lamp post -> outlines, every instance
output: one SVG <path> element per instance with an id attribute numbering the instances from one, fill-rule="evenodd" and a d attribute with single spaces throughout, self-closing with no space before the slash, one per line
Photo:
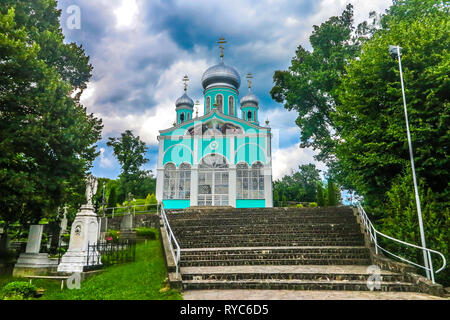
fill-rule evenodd
<path id="1" fill-rule="evenodd" d="M 426 248 L 426 244 L 422 216 L 421 207 L 415 171 L 415 167 L 414 162 L 412 145 L 409 127 L 407 108 L 404 87 L 402 70 L 401 59 L 401 52 L 400 54 L 401 47 L 397 46 L 389 45 L 389 51 L 391 55 L 398 58 L 399 67 L 403 101 L 405 117 L 409 149 L 411 165 L 413 180 L 415 195 L 418 218 L 422 247 Z M 423 250 L 424 263 L 426 270 L 426 277 L 434 282 L 434 276 L 433 272 L 430 272 L 430 268 L 432 268 L 432 263 L 431 258 L 428 252 L 424 249 Z"/>

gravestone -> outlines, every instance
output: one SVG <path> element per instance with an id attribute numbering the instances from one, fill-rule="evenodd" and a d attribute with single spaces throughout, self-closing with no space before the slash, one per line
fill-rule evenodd
<path id="1" fill-rule="evenodd" d="M 58 272 L 72 273 L 77 272 L 83 272 L 89 261 L 89 265 L 96 264 L 101 264 L 100 255 L 97 250 L 88 246 L 94 245 L 98 242 L 99 234 L 99 229 L 98 218 L 92 204 L 92 199 L 96 191 L 98 182 L 91 174 L 88 178 L 86 192 L 87 204 L 81 206 L 80 210 L 77 214 L 71 228 L 71 233 L 68 251 L 64 254 L 58 267 Z"/>
<path id="2" fill-rule="evenodd" d="M 13 274 L 15 277 L 32 274 L 44 274 L 50 271 L 54 271 L 57 266 L 57 260 L 53 260 L 49 259 L 48 253 L 40 253 L 40 250 L 44 225 L 31 225 L 30 227 L 27 244 L 26 248 L 25 253 L 21 253 L 16 264 L 15 263 Z"/>

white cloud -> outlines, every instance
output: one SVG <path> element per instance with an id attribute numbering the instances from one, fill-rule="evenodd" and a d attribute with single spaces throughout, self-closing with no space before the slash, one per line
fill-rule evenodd
<path id="1" fill-rule="evenodd" d="M 121 6 L 114 10 L 114 14 L 116 15 L 117 22 L 116 27 L 119 28 L 125 27 L 126 28 L 131 28 L 135 26 L 136 18 L 139 12 L 139 9 L 136 0 L 122 0 Z"/>
<path id="2" fill-rule="evenodd" d="M 294 145 L 287 148 L 277 150 L 273 152 L 272 157 L 272 168 L 273 180 L 277 180 L 282 178 L 285 174 L 291 174 L 292 170 L 296 171 L 300 165 L 314 163 L 319 170 L 326 171 L 327 169 L 325 165 L 321 162 L 316 161 L 313 157 L 316 153 L 310 149 L 300 148 L 299 145 Z"/>
<path id="3" fill-rule="evenodd" d="M 99 166 L 102 168 L 110 168 L 114 167 L 114 161 L 111 159 L 105 156 L 105 152 L 107 151 L 103 148 L 101 148 L 99 149 L 100 153 L 100 157 Z"/>

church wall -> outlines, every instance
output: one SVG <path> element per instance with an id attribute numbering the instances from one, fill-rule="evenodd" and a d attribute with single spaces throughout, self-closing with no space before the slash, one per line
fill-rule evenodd
<path id="1" fill-rule="evenodd" d="M 208 154 L 213 153 L 217 153 L 223 155 L 227 160 L 229 164 L 231 162 L 230 149 L 230 137 L 205 137 L 205 135 L 201 141 L 200 139 L 197 162 L 200 162 L 201 158 Z M 216 143 L 217 147 L 214 149 L 211 144 L 214 140 L 217 144 Z"/>
<path id="2" fill-rule="evenodd" d="M 214 102 L 215 104 L 215 99 L 217 94 L 222 94 L 223 98 L 224 98 L 223 103 L 224 108 L 223 111 L 224 114 L 229 115 L 228 111 L 229 105 L 229 97 L 233 95 L 235 101 L 234 106 L 234 116 L 238 116 L 237 112 L 238 112 L 237 108 L 238 102 L 238 95 L 237 91 L 227 88 L 212 88 L 205 91 L 205 103 L 204 110 L 206 114 L 206 105 L 207 97 L 211 97 L 211 110 L 213 107 Z"/>
<path id="3" fill-rule="evenodd" d="M 163 199 L 164 208 L 167 209 L 184 209 L 189 207 L 190 205 L 190 200 L 188 199 L 165 199 L 164 201 Z"/>
<path id="4" fill-rule="evenodd" d="M 236 208 L 259 208 L 266 207 L 266 201 L 263 199 L 237 199 L 236 202 Z"/>

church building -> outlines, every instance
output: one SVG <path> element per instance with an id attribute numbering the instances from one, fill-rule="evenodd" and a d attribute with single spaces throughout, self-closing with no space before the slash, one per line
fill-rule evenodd
<path id="1" fill-rule="evenodd" d="M 180 209 L 192 206 L 230 206 L 238 208 L 272 207 L 272 173 L 271 150 L 271 131 L 268 120 L 265 126 L 261 126 L 259 120 L 260 101 L 251 91 L 251 74 L 247 74 L 248 84 L 248 92 L 239 100 L 239 91 L 241 80 L 239 73 L 232 67 L 223 62 L 223 46 L 225 42 L 223 38 L 219 40 L 221 51 L 220 62 L 205 71 L 202 78 L 204 101 L 204 115 L 199 117 L 197 111 L 194 116 L 194 102 L 187 94 L 188 76 L 184 77 L 184 94 L 174 102 L 176 119 L 172 127 L 160 131 L 157 170 L 156 198 L 163 202 L 166 209 Z"/>

